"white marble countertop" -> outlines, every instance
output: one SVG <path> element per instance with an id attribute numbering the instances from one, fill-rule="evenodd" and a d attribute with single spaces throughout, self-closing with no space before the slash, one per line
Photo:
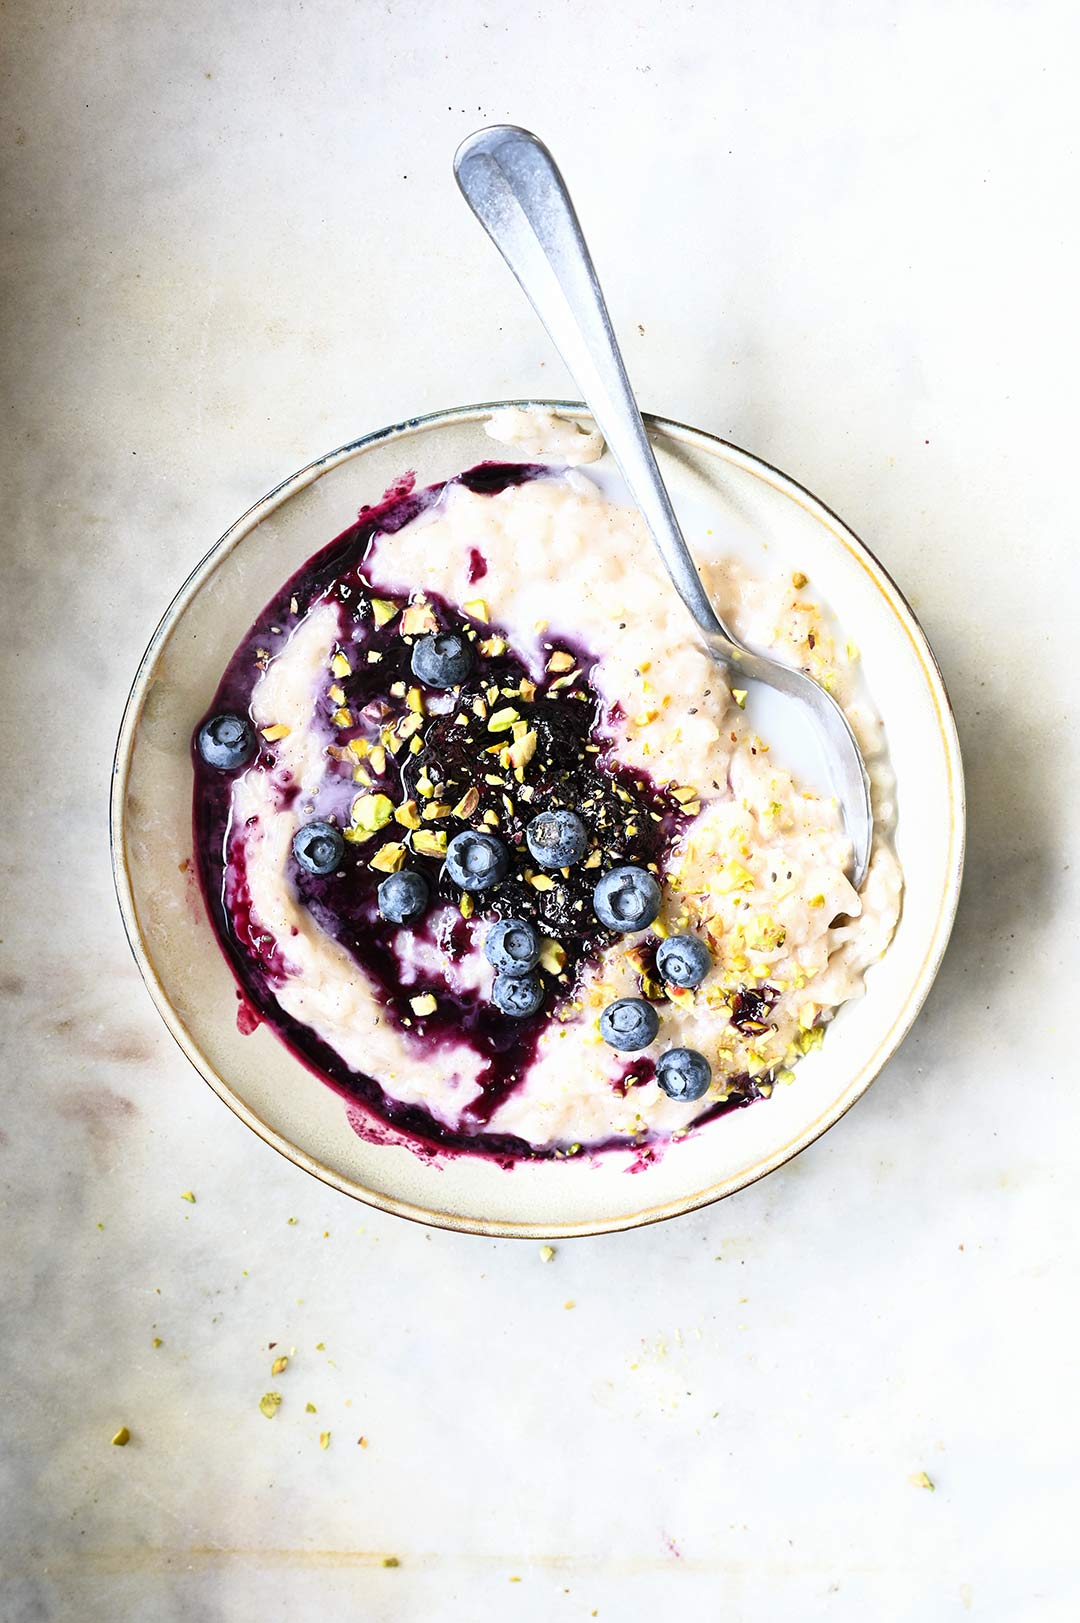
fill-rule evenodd
<path id="1" fill-rule="evenodd" d="M 448 6 L 431 0 L 33 5 L 6 11 L 5 405 L 9 437 L 2 534 L 6 740 L 2 989 L 6 1052 L 1 1148 L 5 1306 L 0 1535 L 4 1619 L 262 1623 L 326 1616 L 385 1623 L 905 1620 L 1074 1618 L 1079 1115 L 1068 1013 L 1077 963 L 1075 696 L 1078 586 L 1073 490 L 1076 361 L 1075 10 L 1053 0 L 740 6 L 679 0 Z M 569 390 L 542 332 L 457 196 L 448 167 L 455 142 L 479 124 L 509 119 L 546 135 L 575 190 L 643 404 L 726 435 L 806 482 L 870 542 L 910 595 L 941 660 L 958 712 L 971 796 L 969 873 L 952 948 L 918 1029 L 861 1105 L 797 1162 L 732 1201 L 656 1229 L 561 1245 L 548 1265 L 533 1245 L 432 1233 L 354 1205 L 304 1176 L 252 1137 L 195 1076 L 160 1026 L 128 953 L 111 891 L 105 809 L 112 744 L 133 668 L 169 595 L 217 533 L 276 481 L 324 449 L 408 414 L 469 400 Z M 271 1385 L 287 1395 L 272 1423 L 256 1407 Z M 272 1382 L 270 1343 L 294 1357 Z"/>

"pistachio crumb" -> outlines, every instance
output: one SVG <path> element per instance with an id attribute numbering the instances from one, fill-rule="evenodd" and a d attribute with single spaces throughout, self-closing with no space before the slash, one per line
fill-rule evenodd
<path id="1" fill-rule="evenodd" d="M 542 1262 L 548 1263 L 552 1261 L 556 1254 L 555 1248 L 549 1244 L 545 1244 L 540 1247 L 539 1255 Z"/>
<path id="2" fill-rule="evenodd" d="M 127 1445 L 130 1440 L 131 1435 L 128 1427 L 124 1425 L 113 1436 L 111 1441 L 114 1446 L 122 1447 Z"/>
<path id="3" fill-rule="evenodd" d="M 182 1192 L 180 1198 L 191 1204 L 196 1204 L 196 1197 L 193 1191 L 189 1190 Z"/>
<path id="4" fill-rule="evenodd" d="M 283 1400 L 280 1393 L 273 1391 L 268 1391 L 260 1398 L 258 1407 L 266 1418 L 274 1418 Z"/>

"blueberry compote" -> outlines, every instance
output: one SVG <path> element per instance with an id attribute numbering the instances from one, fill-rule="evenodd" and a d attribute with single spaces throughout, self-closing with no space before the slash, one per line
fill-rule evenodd
<path id="1" fill-rule="evenodd" d="M 194 831 L 199 873 L 217 932 L 250 1003 L 308 1065 L 404 1133 L 429 1144 L 516 1159 L 561 1153 L 485 1130 L 490 1118 L 527 1069 L 543 1029 L 572 991 L 583 963 L 615 939 L 593 913 L 592 892 L 601 871 L 627 862 L 658 871 L 686 819 L 679 805 L 645 777 L 614 760 L 605 710 L 590 681 L 594 658 L 571 639 L 552 637 L 553 656 L 534 677 L 505 636 L 474 603 L 454 606 L 417 585 L 408 598 L 379 593 L 376 546 L 439 501 L 446 485 L 415 491 L 402 483 L 302 568 L 269 604 L 232 658 L 209 713 L 247 714 L 255 682 L 307 614 L 321 603 L 338 605 L 338 668 L 325 670 L 315 709 L 327 721 L 327 782 L 339 781 L 341 805 L 366 798 L 371 817 L 352 829 L 338 872 L 320 877 L 291 858 L 286 878 L 313 918 L 361 966 L 384 1018 L 406 1033 L 418 1065 L 438 1066 L 441 1050 L 467 1042 L 481 1058 L 481 1092 L 455 1132 L 417 1106 L 401 1104 L 282 1010 L 273 993 L 286 971 L 288 943 L 275 943 L 252 920 L 245 881 L 243 832 L 231 823 L 232 773 L 213 771 L 195 753 Z M 403 930 L 431 941 L 451 963 L 478 949 L 490 922 L 501 917 L 531 920 L 549 945 L 543 973 L 546 1000 L 537 1014 L 521 1019 L 502 1013 L 485 993 L 451 983 L 402 985 L 398 953 Z M 464 897 L 443 871 L 446 841 L 467 828 L 495 833 L 510 853 L 510 872 L 495 888 Z M 530 857 L 524 830 L 538 812 L 557 808 L 575 810 L 590 831 L 585 858 L 565 870 L 547 871 Z M 444 694 L 419 686 L 409 664 L 416 639 L 435 630 L 462 633 L 472 652 L 471 670 L 461 687 Z M 431 890 L 431 911 L 410 925 L 391 924 L 378 912 L 377 885 L 402 862 L 425 875 Z M 540 465 L 487 463 L 452 480 L 481 495 L 553 475 Z M 274 771 L 275 749 L 260 738 L 261 750 L 244 770 Z M 479 582 L 487 569 L 480 551 L 472 549 L 468 578 Z M 645 1080 L 652 1067 L 639 1060 L 621 1087 Z M 281 809 L 295 804 L 296 786 L 280 784 Z"/>

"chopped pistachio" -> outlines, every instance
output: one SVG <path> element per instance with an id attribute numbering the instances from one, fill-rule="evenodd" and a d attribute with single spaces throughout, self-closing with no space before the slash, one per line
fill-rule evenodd
<path id="1" fill-rule="evenodd" d="M 935 1484 L 925 1471 L 920 1471 L 909 1476 L 908 1480 L 911 1485 L 931 1492 L 935 1492 Z"/>
<path id="2" fill-rule="evenodd" d="M 346 728 L 350 727 L 354 724 L 351 710 L 346 706 L 342 706 L 335 710 L 331 718 L 335 726 L 342 728 Z"/>
<path id="3" fill-rule="evenodd" d="M 283 1400 L 280 1393 L 273 1391 L 268 1391 L 260 1398 L 258 1406 L 266 1418 L 274 1418 Z"/>
<path id="4" fill-rule="evenodd" d="M 410 999 L 410 1006 L 415 1016 L 422 1017 L 434 1013 L 437 1007 L 437 1001 L 434 995 L 430 993 L 424 993 Z"/>
<path id="5" fill-rule="evenodd" d="M 371 834 L 383 828 L 391 820 L 394 810 L 393 802 L 385 794 L 369 794 L 356 797 L 352 804 L 351 819 L 353 826 L 360 831 Z"/>
<path id="6" fill-rule="evenodd" d="M 477 695 L 473 698 L 472 705 L 473 713 L 480 719 L 485 719 L 488 712 L 486 701 L 481 695 Z"/>
<path id="7" fill-rule="evenodd" d="M 515 739 L 509 750 L 509 763 L 516 771 L 520 773 L 536 753 L 538 740 L 535 732 L 528 731 L 520 738 Z"/>
<path id="8" fill-rule="evenodd" d="M 479 792 L 474 786 L 469 788 L 453 808 L 453 815 L 464 820 L 472 817 L 479 805 Z"/>
<path id="9" fill-rule="evenodd" d="M 350 752 L 359 760 L 362 760 L 370 754 L 372 749 L 370 742 L 366 739 L 358 737 L 350 740 L 345 747 Z"/>
<path id="10" fill-rule="evenodd" d="M 289 1357 L 283 1354 L 274 1360 L 271 1367 L 271 1376 L 277 1376 L 285 1372 L 289 1363 Z"/>
<path id="11" fill-rule="evenodd" d="M 464 602 L 462 606 L 465 613 L 473 619 L 486 624 L 489 618 L 488 607 L 484 599 L 480 598 Z"/>
<path id="12" fill-rule="evenodd" d="M 325 1451 L 329 1447 L 331 1436 L 329 1431 L 320 1432 L 319 1440 L 320 1448 Z"/>
<path id="13" fill-rule="evenodd" d="M 543 937 L 541 941 L 539 962 L 542 968 L 548 973 L 555 976 L 559 975 L 565 967 L 567 959 L 566 951 L 559 942 L 549 937 Z"/>
<path id="14" fill-rule="evenodd" d="M 406 683 L 402 680 L 397 680 L 391 684 L 389 691 L 392 697 L 401 699 L 405 697 L 406 691 Z"/>
<path id="15" fill-rule="evenodd" d="M 402 636 L 429 634 L 438 630 L 438 624 L 433 611 L 427 603 L 420 602 L 408 605 L 403 614 L 400 630 Z"/>
<path id="16" fill-rule="evenodd" d="M 414 686 L 409 688 L 405 696 L 408 709 L 418 715 L 423 715 L 424 710 L 423 696 L 420 687 Z"/>
<path id="17" fill-rule="evenodd" d="M 318 1413 L 315 1405 L 309 1401 L 305 1405 L 305 1412 L 313 1414 Z"/>
<path id="18" fill-rule="evenodd" d="M 808 583 L 808 577 L 801 571 L 796 571 L 792 576 L 792 585 L 797 590 L 802 590 Z"/>
<path id="19" fill-rule="evenodd" d="M 602 854 L 599 849 L 591 851 L 582 864 L 583 868 L 592 869 L 601 865 L 602 861 Z"/>
<path id="20" fill-rule="evenodd" d="M 260 729 L 264 738 L 269 742 L 274 742 L 289 736 L 291 729 L 287 724 L 278 723 Z"/>
<path id="21" fill-rule="evenodd" d="M 131 1435 L 128 1426 L 122 1426 L 113 1436 L 111 1440 L 113 1445 L 121 1447 L 126 1446 L 130 1440 Z"/>
<path id="22" fill-rule="evenodd" d="M 396 1568 L 400 1566 L 399 1558 L 395 1556 L 384 1556 L 381 1563 L 383 1568 Z"/>
<path id="23" fill-rule="evenodd" d="M 419 753 L 423 746 L 422 740 L 418 737 L 414 737 L 410 740 L 409 747 L 410 753 L 414 754 Z"/>
<path id="24" fill-rule="evenodd" d="M 373 598 L 371 601 L 374 621 L 376 627 L 381 627 L 389 623 L 399 613 L 399 605 L 389 600 Z"/>
<path id="25" fill-rule="evenodd" d="M 486 809 L 482 816 L 482 822 L 490 826 L 499 826 L 499 815 L 492 809 Z"/>
<path id="26" fill-rule="evenodd" d="M 374 664 L 382 661 L 382 653 L 377 650 L 369 650 L 366 655 L 368 664 Z"/>
<path id="27" fill-rule="evenodd" d="M 152 1348 L 157 1349 L 163 1345 L 163 1339 L 157 1336 L 152 1338 Z"/>
<path id="28" fill-rule="evenodd" d="M 549 1244 L 545 1244 L 540 1247 L 539 1253 L 541 1261 L 548 1263 L 552 1261 L 556 1254 L 555 1248 Z"/>
<path id="29" fill-rule="evenodd" d="M 542 892 L 550 891 L 554 888 L 555 882 L 551 877 L 545 874 L 526 874 L 526 881 L 535 889 Z"/>
<path id="30" fill-rule="evenodd" d="M 510 731 L 514 722 L 520 719 L 518 711 L 513 706 L 506 706 L 494 712 L 488 720 L 488 731 L 495 733 Z"/>
<path id="31" fill-rule="evenodd" d="M 734 687 L 731 691 L 731 695 L 734 701 L 739 708 L 745 708 L 747 696 L 747 690 L 736 689 Z"/>
<path id="32" fill-rule="evenodd" d="M 388 842 L 381 847 L 370 861 L 369 866 L 376 871 L 387 873 L 395 873 L 401 870 L 405 863 L 407 853 L 404 845 L 396 842 Z"/>
<path id="33" fill-rule="evenodd" d="M 822 1047 L 824 1039 L 824 1026 L 816 1025 L 802 1033 L 796 1041 L 797 1046 L 802 1054 L 806 1055 L 814 1050 Z"/>
<path id="34" fill-rule="evenodd" d="M 352 776 L 352 780 L 361 786 L 369 788 L 373 787 L 375 781 L 366 767 L 362 764 L 358 763 L 353 769 Z"/>
<path id="35" fill-rule="evenodd" d="M 556 677 L 550 684 L 550 690 L 559 690 L 570 686 L 577 678 L 581 673 L 579 668 L 575 668 L 566 674 Z"/>
<path id="36" fill-rule="evenodd" d="M 505 639 L 497 634 L 481 641 L 478 645 L 481 653 L 488 657 L 499 657 L 505 652 L 507 645 Z"/>
<path id="37" fill-rule="evenodd" d="M 435 857 L 445 856 L 447 845 L 447 836 L 444 830 L 439 831 L 419 829 L 412 836 L 412 842 L 413 850 L 419 854 Z"/>
<path id="38" fill-rule="evenodd" d="M 330 668 L 334 676 L 340 679 L 346 678 L 352 674 L 352 667 L 344 654 L 339 650 L 333 654 L 330 663 Z"/>
<path id="39" fill-rule="evenodd" d="M 414 830 L 420 828 L 421 823 L 416 800 L 408 799 L 395 809 L 394 818 L 403 827 Z"/>
<path id="40" fill-rule="evenodd" d="M 181 1193 L 181 1199 L 193 1205 L 196 1203 L 196 1197 L 193 1191 L 188 1190 Z"/>
<path id="41" fill-rule="evenodd" d="M 555 673 L 566 672 L 572 669 L 575 663 L 573 655 L 564 651 L 556 650 L 551 653 L 547 663 L 547 669 Z"/>
<path id="42" fill-rule="evenodd" d="M 681 787 L 677 786 L 673 786 L 671 791 L 672 797 L 681 804 L 694 800 L 698 797 L 698 791 L 691 787 L 685 786 Z"/>
<path id="43" fill-rule="evenodd" d="M 328 690 L 328 695 L 335 705 L 344 705 L 346 697 L 344 689 L 339 684 L 331 684 Z"/>
<path id="44" fill-rule="evenodd" d="M 380 744 L 370 748 L 369 761 L 372 770 L 377 776 L 381 776 L 385 773 L 387 765 L 386 750 L 384 745 Z"/>

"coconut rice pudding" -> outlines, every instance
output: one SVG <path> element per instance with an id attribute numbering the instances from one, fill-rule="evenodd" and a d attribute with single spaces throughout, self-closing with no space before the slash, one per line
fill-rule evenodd
<path id="1" fill-rule="evenodd" d="M 273 599 L 239 647 L 195 739 L 195 849 L 210 916 L 243 990 L 245 1018 L 266 1020 L 301 1057 L 355 1103 L 423 1149 L 472 1150 L 514 1160 L 632 1146 L 652 1156 L 663 1144 L 797 1080 L 798 1060 L 825 1041 L 829 1022 L 887 948 L 898 918 L 902 877 L 889 840 L 894 796 L 880 725 L 860 688 L 857 648 L 834 630 L 805 575 L 754 578 L 711 536 L 691 537 L 708 592 L 742 637 L 821 680 L 845 707 L 867 761 L 875 794 L 875 844 L 861 896 L 845 877 L 851 851 L 837 803 L 791 780 L 702 649 L 635 510 L 609 501 L 581 466 L 601 453 L 599 438 L 535 413 L 502 413 L 490 429 L 529 460 L 487 463 L 421 492 L 407 479 L 314 558 Z"/>

